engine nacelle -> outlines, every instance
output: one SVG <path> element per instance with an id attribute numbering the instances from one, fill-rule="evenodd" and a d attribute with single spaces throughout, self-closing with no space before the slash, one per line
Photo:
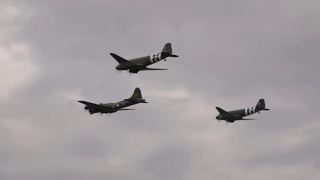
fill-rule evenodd
<path id="1" fill-rule="evenodd" d="M 84 107 L 85 110 L 89 110 L 90 108 L 87 106 Z"/>
<path id="2" fill-rule="evenodd" d="M 92 114 L 99 112 L 98 111 L 91 109 L 90 108 L 89 113 Z"/>
<path id="3" fill-rule="evenodd" d="M 139 70 L 135 70 L 129 69 L 128 72 L 133 73 L 135 74 L 139 72 Z"/>

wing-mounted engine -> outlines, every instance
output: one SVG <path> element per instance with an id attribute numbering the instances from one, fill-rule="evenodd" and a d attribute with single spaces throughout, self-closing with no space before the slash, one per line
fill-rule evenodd
<path id="1" fill-rule="evenodd" d="M 139 70 L 135 69 L 129 69 L 128 72 L 133 73 L 135 74 L 139 72 Z"/>

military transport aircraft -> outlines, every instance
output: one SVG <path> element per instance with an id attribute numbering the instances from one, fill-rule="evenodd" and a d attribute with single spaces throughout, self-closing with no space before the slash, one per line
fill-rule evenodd
<path id="1" fill-rule="evenodd" d="M 172 50 L 171 43 L 167 43 L 164 47 L 161 53 L 156 54 L 148 56 L 141 57 L 133 59 L 127 60 L 113 53 L 110 53 L 111 56 L 117 61 L 118 61 L 119 65 L 115 66 L 118 71 L 126 70 L 131 73 L 138 73 L 139 71 L 146 70 L 168 70 L 166 69 L 148 68 L 147 66 L 158 62 L 162 60 L 167 60 L 164 58 L 171 57 L 179 57 L 178 55 L 172 54 Z"/>
<path id="2" fill-rule="evenodd" d="M 139 88 L 135 88 L 133 95 L 128 99 L 125 99 L 116 103 L 109 103 L 105 104 L 99 103 L 101 104 L 96 104 L 84 101 L 77 101 L 85 105 L 84 109 L 89 111 L 90 114 L 99 113 L 103 114 L 103 113 L 107 114 L 110 113 L 114 113 L 118 111 L 127 110 L 136 110 L 134 109 L 126 109 L 125 107 L 131 106 L 140 103 L 149 103 L 144 99 L 142 97 L 141 92 Z"/>
<path id="3" fill-rule="evenodd" d="M 234 121 L 241 120 L 256 120 L 254 119 L 249 119 L 243 118 L 243 117 L 251 115 L 258 112 L 260 115 L 260 111 L 265 110 L 263 111 L 268 111 L 271 109 L 266 109 L 265 107 L 265 103 L 264 99 L 260 99 L 255 107 L 243 109 L 230 111 L 228 112 L 218 107 L 215 108 L 221 113 L 217 116 L 216 117 L 217 120 L 225 120 L 226 122 L 233 123 Z"/>

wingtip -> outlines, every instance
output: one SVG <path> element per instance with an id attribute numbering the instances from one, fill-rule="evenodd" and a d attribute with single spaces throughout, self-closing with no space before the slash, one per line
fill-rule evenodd
<path id="1" fill-rule="evenodd" d="M 225 111 L 223 109 L 219 107 L 215 107 L 217 111 L 220 111 L 218 112 L 223 111 Z"/>

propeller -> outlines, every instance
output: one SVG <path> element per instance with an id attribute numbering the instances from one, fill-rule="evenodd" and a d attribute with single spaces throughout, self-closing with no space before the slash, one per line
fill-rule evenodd
<path id="1" fill-rule="evenodd" d="M 129 75 L 131 75 L 131 73 L 129 69 L 126 70 Z"/>

